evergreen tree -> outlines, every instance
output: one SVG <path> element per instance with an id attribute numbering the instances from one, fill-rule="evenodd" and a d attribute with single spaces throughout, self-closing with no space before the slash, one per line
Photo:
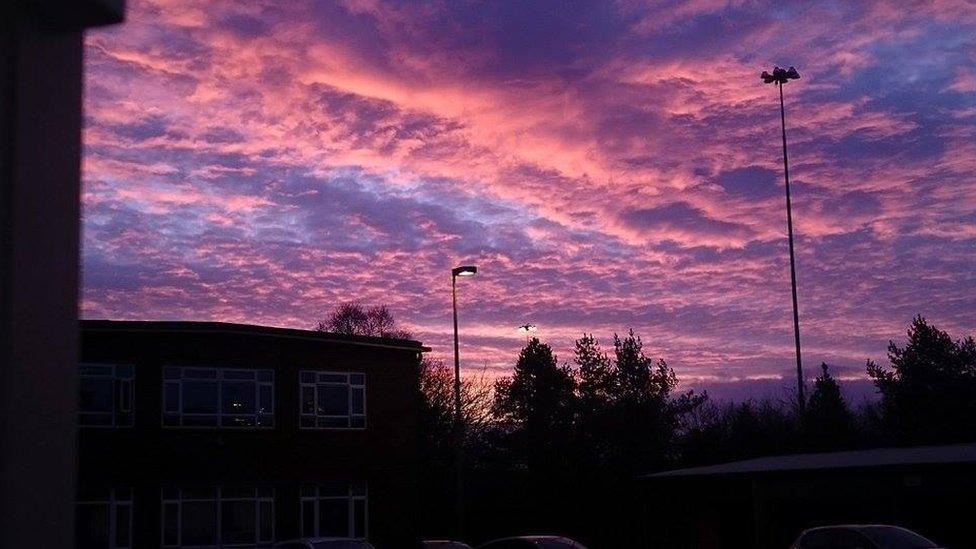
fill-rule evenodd
<path id="1" fill-rule="evenodd" d="M 830 375 L 827 363 L 821 364 L 822 372 L 815 380 L 812 392 L 806 406 L 803 427 L 805 435 L 803 444 L 811 449 L 824 450 L 833 450 L 848 446 L 853 443 L 854 423 L 850 408 L 843 395 L 839 383 Z"/>
<path id="2" fill-rule="evenodd" d="M 882 396 L 882 409 L 887 430 L 898 442 L 921 443 L 976 440 L 976 344 L 972 336 L 956 342 L 945 332 L 930 324 L 919 314 L 908 328 L 908 341 L 903 348 L 890 341 L 888 348 L 889 370 L 868 360 L 867 371 Z"/>

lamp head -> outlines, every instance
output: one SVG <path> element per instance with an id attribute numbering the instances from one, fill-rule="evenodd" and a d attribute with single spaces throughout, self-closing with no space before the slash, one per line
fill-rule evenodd
<path id="1" fill-rule="evenodd" d="M 792 66 L 786 69 L 775 66 L 771 74 L 767 71 L 763 71 L 760 76 L 764 83 L 777 83 L 781 85 L 785 83 L 789 80 L 798 79 L 800 78 L 798 71 Z"/>
<path id="2" fill-rule="evenodd" d="M 477 271 L 477 267 L 473 265 L 462 265 L 452 269 L 452 276 L 455 277 L 461 276 L 463 277 L 476 275 Z"/>
<path id="3" fill-rule="evenodd" d="M 525 324 L 518 327 L 517 331 L 525 333 L 533 332 L 537 331 L 537 326 L 533 324 Z"/>

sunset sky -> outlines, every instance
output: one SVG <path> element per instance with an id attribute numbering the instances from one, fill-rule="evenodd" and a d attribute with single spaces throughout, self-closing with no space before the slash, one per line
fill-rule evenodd
<path id="1" fill-rule="evenodd" d="M 524 339 L 514 328 L 529 321 L 567 362 L 574 338 L 591 331 L 609 348 L 612 334 L 634 327 L 653 356 L 667 358 L 683 382 L 727 394 L 790 384 L 794 364 L 777 90 L 757 77 L 775 64 L 796 66 L 804 78 L 786 85 L 801 322 L 807 373 L 826 360 L 842 378 L 862 377 L 865 358 L 883 359 L 888 338 L 901 339 L 913 315 L 920 313 L 955 337 L 973 333 L 976 315 L 976 4 L 972 0 L 763 2 L 721 0 L 549 2 L 209 1 L 131 0 L 127 23 L 87 34 L 82 315 L 87 318 L 216 320 L 308 328 L 342 300 L 385 305 L 440 358 L 450 361 L 450 267 L 477 263 L 479 276 L 459 282 L 464 366 L 496 375 L 509 369 Z"/>

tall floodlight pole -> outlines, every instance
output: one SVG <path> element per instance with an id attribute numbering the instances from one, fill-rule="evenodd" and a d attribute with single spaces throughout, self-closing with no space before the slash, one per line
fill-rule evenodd
<path id="1" fill-rule="evenodd" d="M 464 461 L 463 432 L 459 350 L 458 321 L 456 282 L 458 276 L 467 277 L 477 274 L 477 267 L 472 265 L 465 265 L 452 269 L 452 289 L 454 352 L 454 409 L 455 453 L 456 484 L 455 497 L 455 505 L 457 533 L 459 537 L 463 536 L 464 530 L 464 482 L 463 465 Z"/>
<path id="2" fill-rule="evenodd" d="M 761 77 L 766 84 L 774 83 L 778 88 L 780 101 L 783 156 L 785 181 L 789 250 L 793 315 L 797 376 L 797 392 L 799 411 L 803 412 L 805 405 L 801 352 L 795 260 L 791 198 L 791 193 L 787 147 L 785 117 L 785 107 L 783 89 L 783 85 L 790 80 L 799 79 L 800 75 L 794 67 L 786 69 L 775 67 L 772 74 L 763 70 Z"/>

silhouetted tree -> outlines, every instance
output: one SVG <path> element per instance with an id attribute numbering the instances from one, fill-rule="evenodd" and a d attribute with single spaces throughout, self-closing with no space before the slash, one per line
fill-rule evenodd
<path id="1" fill-rule="evenodd" d="M 891 341 L 888 347 L 889 370 L 868 360 L 867 371 L 882 396 L 882 408 L 886 429 L 898 442 L 921 443 L 976 440 L 976 344 L 972 336 L 956 342 L 945 332 L 928 323 L 920 314 L 914 319 L 907 332 L 908 340 L 904 348 Z"/>
<path id="2" fill-rule="evenodd" d="M 314 330 L 349 335 L 381 337 L 396 339 L 410 339 L 412 334 L 400 327 L 386 306 L 377 306 L 367 307 L 358 302 L 338 304 L 332 311 L 326 320 L 319 321 Z"/>
<path id="3" fill-rule="evenodd" d="M 833 450 L 850 446 L 854 442 L 855 426 L 853 416 L 837 381 L 830 375 L 827 363 L 821 363 L 822 373 L 815 380 L 805 411 L 803 426 L 803 446 L 809 449 L 822 450 Z"/>
<path id="4" fill-rule="evenodd" d="M 530 467 L 541 471 L 548 469 L 553 459 L 566 457 L 559 455 L 570 434 L 575 406 L 575 381 L 571 371 L 566 365 L 559 365 L 551 347 L 534 337 L 521 351 L 511 377 L 498 380 L 495 386 L 495 398 L 493 408 L 496 418 L 512 426 L 514 440 L 523 453 Z"/>

